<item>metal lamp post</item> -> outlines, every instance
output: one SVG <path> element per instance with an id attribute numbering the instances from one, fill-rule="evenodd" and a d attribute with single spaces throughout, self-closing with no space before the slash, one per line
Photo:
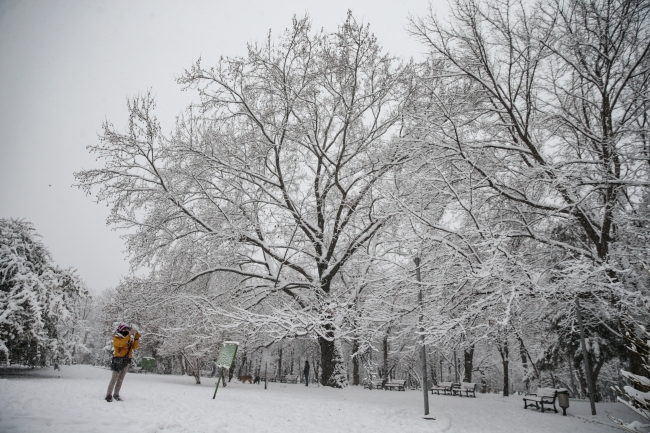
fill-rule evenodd
<path id="1" fill-rule="evenodd" d="M 420 309 L 419 321 L 420 327 L 421 358 L 422 370 L 422 384 L 424 403 L 424 416 L 429 415 L 428 386 L 427 375 L 426 352 L 426 348 L 424 342 L 424 328 L 423 324 L 424 320 L 423 313 L 423 297 L 421 285 L 419 286 L 418 301 Z M 419 284 L 421 282 L 420 267 L 420 258 L 415 256 L 414 261 L 416 268 L 416 278 Z"/>

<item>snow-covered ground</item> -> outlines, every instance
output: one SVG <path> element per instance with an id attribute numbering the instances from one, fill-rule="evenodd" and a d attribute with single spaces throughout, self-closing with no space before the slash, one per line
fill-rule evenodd
<path id="1" fill-rule="evenodd" d="M 397 392 L 366 390 L 356 387 L 340 390 L 321 387 L 270 383 L 266 391 L 262 385 L 242 384 L 234 381 L 219 389 L 216 399 L 212 399 L 215 379 L 204 378 L 202 385 L 195 385 L 192 377 L 128 373 L 121 392 L 125 401 L 106 403 L 103 398 L 111 373 L 106 369 L 79 365 L 61 367 L 61 372 L 50 369 L 24 370 L 16 375 L 0 368 L 0 432 L 50 433 L 93 432 L 128 433 L 133 432 L 185 432 L 254 433 L 271 432 L 294 433 L 347 432 L 380 433 L 396 432 L 519 433 L 592 433 L 620 431 L 607 419 L 606 412 L 632 419 L 632 415 L 621 404 L 603 403 L 597 405 L 598 416 L 590 416 L 588 402 L 571 400 L 570 416 L 524 409 L 521 396 L 504 397 L 478 394 L 477 399 L 429 395 L 431 411 L 436 420 L 423 420 L 422 392 L 416 391 Z"/>

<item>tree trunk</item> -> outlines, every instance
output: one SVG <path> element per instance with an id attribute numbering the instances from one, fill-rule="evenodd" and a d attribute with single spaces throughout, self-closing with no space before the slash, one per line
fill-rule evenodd
<path id="1" fill-rule="evenodd" d="M 429 362 L 431 375 L 431 384 L 438 384 L 437 376 L 436 371 L 436 366 L 435 359 L 433 353 L 432 355 L 431 353 Z"/>
<path id="2" fill-rule="evenodd" d="M 184 361 L 182 354 L 179 354 L 178 357 L 179 362 L 181 371 L 181 375 L 185 375 L 186 373 L 186 371 Z"/>
<path id="3" fill-rule="evenodd" d="M 503 396 L 509 396 L 509 351 L 507 339 L 503 341 L 498 340 L 498 350 L 500 355 L 502 359 L 503 367 L 503 374 L 504 378 L 503 387 Z"/>
<path id="4" fill-rule="evenodd" d="M 520 354 L 522 361 L 522 367 L 524 371 L 524 381 L 525 389 L 527 393 L 529 392 L 529 388 L 530 380 L 528 376 L 528 361 L 525 348 L 523 344 L 522 338 L 518 338 L 520 344 L 519 348 Z"/>
<path id="5" fill-rule="evenodd" d="M 193 370 L 193 375 L 195 379 L 195 383 L 199 385 L 201 384 L 201 381 L 200 370 L 198 366 Z"/>
<path id="6" fill-rule="evenodd" d="M 324 386 L 339 388 L 346 386 L 346 379 L 343 374 L 345 369 L 343 367 L 339 349 L 337 348 L 336 341 L 331 341 L 320 336 L 318 340 L 321 352 L 321 366 L 322 370 L 321 379 L 321 384 Z"/>
<path id="7" fill-rule="evenodd" d="M 290 353 L 290 363 L 289 374 L 293 375 L 294 369 L 294 350 L 292 349 Z"/>
<path id="8" fill-rule="evenodd" d="M 359 357 L 358 353 L 359 349 L 359 344 L 356 338 L 353 342 L 353 346 L 352 350 L 353 354 L 352 360 L 353 366 L 352 383 L 355 387 L 359 385 Z"/>
<path id="9" fill-rule="evenodd" d="M 237 376 L 238 378 L 242 376 L 242 371 L 244 368 L 246 364 L 247 360 L 247 356 L 246 352 L 244 352 L 242 357 L 242 361 L 239 367 Z"/>
<path id="10" fill-rule="evenodd" d="M 473 358 L 474 350 L 475 346 L 473 344 L 464 349 L 464 370 L 465 368 L 464 377 L 464 382 L 472 382 Z"/>
<path id="11" fill-rule="evenodd" d="M 580 398 L 588 398 L 588 387 L 586 377 L 584 373 L 583 366 L 581 361 L 576 361 L 574 366 L 578 377 L 578 381 L 580 385 L 580 394 L 581 392 Z"/>
<path id="12" fill-rule="evenodd" d="M 335 351 L 334 345 L 334 341 L 330 341 L 320 336 L 318 340 L 321 352 L 321 363 L 322 373 L 320 378 L 322 386 L 329 386 L 329 382 L 334 372 L 333 358 Z"/>
<path id="13" fill-rule="evenodd" d="M 283 350 L 281 347 L 279 350 L 278 369 L 276 375 L 277 376 L 275 380 L 280 381 L 282 376 L 282 358 Z"/>
<path id="14" fill-rule="evenodd" d="M 382 343 L 383 366 L 383 370 L 382 379 L 387 380 L 388 370 L 388 332 L 387 332 L 384 337 Z"/>
<path id="15" fill-rule="evenodd" d="M 201 381 L 200 370 L 201 364 L 200 360 L 195 358 L 193 363 L 190 359 L 183 355 L 186 365 L 187 374 L 193 376 L 195 379 L 196 384 L 200 385 Z"/>
<path id="16" fill-rule="evenodd" d="M 602 397 L 599 385 L 597 380 L 601 369 L 604 364 L 604 359 L 597 361 L 592 357 L 594 368 L 592 368 L 593 372 L 592 373 L 592 379 L 594 386 L 594 398 L 595 402 L 602 402 Z"/>
<path id="17" fill-rule="evenodd" d="M 507 359 L 503 361 L 503 365 L 504 383 L 503 396 L 509 396 L 509 361 Z"/>
<path id="18" fill-rule="evenodd" d="M 569 372 L 570 380 L 571 385 L 572 389 L 571 391 L 573 396 L 576 397 L 579 395 L 578 389 L 576 385 L 573 368 L 572 363 L 572 359 L 570 354 L 567 354 L 567 356 L 566 360 Z"/>

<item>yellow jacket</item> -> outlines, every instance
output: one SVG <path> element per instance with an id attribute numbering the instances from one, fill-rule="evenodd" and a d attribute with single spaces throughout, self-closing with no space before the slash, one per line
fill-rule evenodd
<path id="1" fill-rule="evenodd" d="M 125 357 L 128 353 L 128 359 L 132 358 L 133 351 L 139 347 L 139 342 L 140 334 L 136 332 L 132 341 L 128 335 L 125 337 L 119 334 L 116 334 L 113 336 L 114 354 L 115 357 Z"/>

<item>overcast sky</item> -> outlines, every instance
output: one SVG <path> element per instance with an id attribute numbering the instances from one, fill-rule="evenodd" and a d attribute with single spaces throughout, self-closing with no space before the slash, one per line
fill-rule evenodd
<path id="1" fill-rule="evenodd" d="M 262 41 L 271 28 L 276 35 L 289 26 L 293 15 L 309 14 L 315 27 L 333 30 L 344 21 L 347 9 L 352 9 L 356 17 L 369 24 L 381 45 L 391 52 L 406 57 L 420 57 L 423 48 L 408 36 L 405 30 L 409 15 L 424 16 L 429 8 L 429 0 L 350 0 L 290 1 L 286 0 L 140 1 L 45 0 L 41 1 L 0 0 L 0 217 L 22 218 L 33 223 L 58 264 L 65 267 L 75 266 L 93 293 L 114 285 L 130 270 L 120 234 L 104 224 L 109 209 L 73 186 L 75 171 L 100 166 L 87 152 L 86 145 L 96 144 L 102 121 L 107 118 L 120 128 L 127 119 L 126 98 L 151 87 L 157 99 L 157 115 L 165 132 L 172 129 L 174 118 L 195 95 L 181 91 L 174 78 L 201 55 L 203 66 L 213 65 L 220 56 L 243 55 L 248 41 Z M 446 0 L 434 0 L 433 8 L 441 13 L 446 9 Z"/>

